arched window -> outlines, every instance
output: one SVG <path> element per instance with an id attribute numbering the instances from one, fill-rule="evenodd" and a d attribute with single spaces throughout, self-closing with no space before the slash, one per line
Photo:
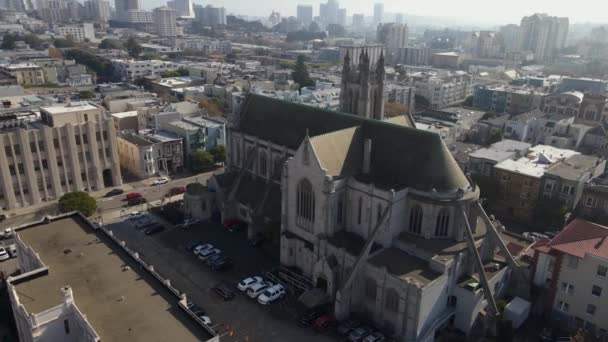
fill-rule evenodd
<path id="1" fill-rule="evenodd" d="M 362 220 L 362 205 L 363 205 L 362 201 L 362 197 L 359 197 L 358 202 L 358 216 L 357 220 L 358 224 L 361 224 Z"/>
<path id="2" fill-rule="evenodd" d="M 373 300 L 377 299 L 376 298 L 377 286 L 375 280 L 371 278 L 366 278 L 365 283 L 365 293 L 367 298 Z"/>
<path id="3" fill-rule="evenodd" d="M 409 231 L 412 233 L 416 234 L 420 234 L 421 232 L 422 223 L 423 217 L 423 212 L 422 208 L 418 205 L 414 205 L 410 210 L 409 225 Z"/>
<path id="4" fill-rule="evenodd" d="M 262 176 L 265 177 L 267 176 L 267 160 L 266 155 L 265 153 L 261 153 L 259 163 L 260 161 L 260 167 L 259 171 Z"/>
<path id="5" fill-rule="evenodd" d="M 435 235 L 439 237 L 443 237 L 447 236 L 448 232 L 449 222 L 449 212 L 447 208 L 442 208 L 439 213 L 436 220 Z"/>
<path id="6" fill-rule="evenodd" d="M 389 289 L 387 292 L 385 299 L 385 307 L 389 310 L 393 312 L 398 312 L 399 304 L 399 296 L 396 290 L 394 289 Z"/>
<path id="7" fill-rule="evenodd" d="M 315 201 L 314 192 L 311 183 L 306 179 L 302 179 L 299 183 L 297 187 L 296 199 L 297 215 L 297 224 L 307 229 L 311 229 L 314 222 L 315 216 Z"/>

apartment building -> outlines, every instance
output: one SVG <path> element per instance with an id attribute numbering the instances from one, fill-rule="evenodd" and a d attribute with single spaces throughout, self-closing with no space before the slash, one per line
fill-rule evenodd
<path id="1" fill-rule="evenodd" d="M 168 132 L 160 131 L 160 132 L 144 134 L 128 133 L 121 134 L 117 139 L 118 152 L 120 160 L 121 167 L 130 173 L 142 179 L 148 178 L 157 175 L 168 175 L 180 171 L 183 167 L 183 155 L 182 138 Z"/>
<path id="2" fill-rule="evenodd" d="M 58 199 L 65 193 L 73 191 L 92 191 L 122 184 L 114 126 L 112 121 L 105 118 L 103 108 L 86 102 L 40 107 L 41 117 L 6 114 L 0 117 L 0 162 L 3 166 L 0 171 L 0 205 L 3 211 L 41 203 L 48 200 Z"/>
<path id="3" fill-rule="evenodd" d="M 415 94 L 423 97 L 429 102 L 429 106 L 434 109 L 438 109 L 461 104 L 465 99 L 473 94 L 473 88 L 472 77 L 464 72 L 458 71 L 456 72 L 441 73 L 431 72 L 420 72 L 409 75 L 406 80 L 406 85 L 411 86 L 415 88 Z"/>
<path id="4" fill-rule="evenodd" d="M 571 330 L 584 329 L 588 331 L 591 336 L 596 336 L 603 340 L 608 336 L 608 234 L 608 227 L 576 218 L 551 240 L 538 241 L 533 247 L 535 251 L 535 258 L 533 282 L 544 295 L 544 312 L 559 323 L 562 328 Z"/>
<path id="5" fill-rule="evenodd" d="M 500 113 L 519 114 L 542 108 L 544 100 L 548 93 L 531 88 L 520 86 L 500 85 L 488 86 L 484 85 L 475 87 L 474 94 L 473 103 L 475 107 L 488 111 L 492 111 L 496 113 Z"/>
<path id="6" fill-rule="evenodd" d="M 115 68 L 115 71 L 123 80 L 132 82 L 145 76 L 149 76 L 160 77 L 160 74 L 166 71 L 171 71 L 179 69 L 180 65 L 176 63 L 172 62 L 157 60 L 149 60 L 139 61 L 135 60 L 115 59 L 111 61 Z"/>
<path id="7" fill-rule="evenodd" d="M 71 37 L 75 42 L 79 42 L 90 41 L 95 39 L 95 31 L 94 27 L 92 23 L 85 23 L 77 25 L 70 25 L 60 26 L 56 29 L 59 34 L 65 37 Z"/>
<path id="8" fill-rule="evenodd" d="M 35 64 L 31 63 L 20 63 L 14 64 L 0 65 L 0 71 L 5 74 L 10 76 L 16 78 L 17 84 L 25 86 L 40 85 L 46 82 L 43 69 L 39 66 Z"/>

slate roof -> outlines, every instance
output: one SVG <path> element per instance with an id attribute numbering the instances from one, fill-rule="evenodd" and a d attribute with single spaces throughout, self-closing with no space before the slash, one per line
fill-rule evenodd
<path id="1" fill-rule="evenodd" d="M 354 176 L 361 181 L 373 183 L 380 187 L 397 190 L 407 187 L 411 187 L 424 191 L 455 191 L 460 188 L 465 189 L 469 186 L 468 181 L 439 135 L 390 123 L 308 106 L 276 99 L 250 94 L 243 108 L 238 130 L 242 132 L 296 150 L 308 132 L 315 150 L 325 168 L 332 174 L 344 176 Z M 366 139 L 372 139 L 371 168 L 368 174 L 361 174 L 361 164 L 363 149 L 361 143 Z M 336 153 L 346 153 L 346 156 L 337 156 Z"/>
<path id="2" fill-rule="evenodd" d="M 602 258 L 608 258 L 608 227 L 591 222 L 579 219 L 575 219 L 562 230 L 558 235 L 548 242 L 544 241 L 540 241 L 536 243 L 534 248 L 544 253 L 548 253 L 552 250 L 558 251 L 567 254 L 582 258 L 587 254 L 593 255 Z"/>

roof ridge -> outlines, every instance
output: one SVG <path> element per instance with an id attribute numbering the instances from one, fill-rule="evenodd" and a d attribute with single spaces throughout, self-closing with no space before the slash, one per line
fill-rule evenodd
<path id="1" fill-rule="evenodd" d="M 590 240 L 604 237 L 608 236 L 608 227 L 590 221 L 579 219 L 575 219 L 562 230 L 555 238 L 550 241 L 547 245 L 551 247 L 574 242 Z M 594 229 L 600 229 L 586 235 L 578 234 L 581 236 L 578 236 L 566 239 L 565 233 L 569 234 L 573 231 L 580 229 L 590 229 L 588 228 L 580 228 L 583 227 L 589 227 L 585 225 L 588 225 Z M 559 241 L 558 238 L 561 236 L 565 241 Z M 578 226 L 581 224 L 586 226 Z"/>
<path id="2" fill-rule="evenodd" d="M 361 128 L 361 125 L 357 125 L 357 126 L 348 127 L 346 128 L 333 131 L 317 135 L 313 136 L 309 136 L 310 140 L 312 141 L 318 138 L 322 138 L 339 133 L 343 132 L 343 131 L 355 129 L 356 130 L 357 128 Z"/>

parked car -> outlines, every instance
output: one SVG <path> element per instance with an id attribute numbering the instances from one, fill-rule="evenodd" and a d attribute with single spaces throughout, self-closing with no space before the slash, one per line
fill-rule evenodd
<path id="1" fill-rule="evenodd" d="M 277 284 L 265 290 L 258 298 L 258 303 L 259 303 L 263 305 L 267 305 L 278 299 L 282 297 L 286 294 L 286 291 L 282 284 Z"/>
<path id="2" fill-rule="evenodd" d="M 196 224 L 200 223 L 200 220 L 193 218 L 187 218 L 181 223 L 177 225 L 177 227 L 186 228 Z"/>
<path id="3" fill-rule="evenodd" d="M 160 177 L 152 182 L 152 185 L 160 185 L 165 184 L 169 182 L 169 178 L 165 177 Z"/>
<path id="4" fill-rule="evenodd" d="M 131 199 L 127 201 L 127 206 L 133 206 L 143 204 L 147 202 L 145 198 L 141 197 L 139 197 L 137 198 Z"/>
<path id="5" fill-rule="evenodd" d="M 212 323 L 210 318 L 208 316 L 204 315 L 197 315 L 197 317 L 204 323 L 202 324 L 209 325 Z"/>
<path id="6" fill-rule="evenodd" d="M 227 283 L 219 283 L 211 289 L 215 292 L 215 293 L 221 297 L 226 301 L 232 300 L 235 296 L 235 294 Z"/>
<path id="7" fill-rule="evenodd" d="M 254 299 L 258 297 L 260 295 L 268 288 L 273 286 L 273 284 L 268 282 L 261 282 L 251 285 L 246 291 L 247 295 L 251 298 Z"/>
<path id="8" fill-rule="evenodd" d="M 201 241 L 193 241 L 186 245 L 185 248 L 188 251 L 193 251 L 198 247 L 203 245 L 205 244 Z"/>
<path id="9" fill-rule="evenodd" d="M 0 222 L 2 222 L 7 219 L 7 215 L 4 214 L 0 214 Z"/>
<path id="10" fill-rule="evenodd" d="M 253 277 L 249 277 L 242 280 L 238 283 L 237 287 L 239 290 L 244 292 L 249 288 L 255 284 L 263 282 L 263 278 L 259 276 L 251 276 Z"/>
<path id="11" fill-rule="evenodd" d="M 314 329 L 319 332 L 325 332 L 335 327 L 337 323 L 335 316 L 331 313 L 326 313 L 315 320 L 313 324 Z"/>
<path id="12" fill-rule="evenodd" d="M 169 197 L 185 193 L 186 189 L 185 187 L 174 187 L 170 189 L 166 195 L 166 197 Z"/>
<path id="13" fill-rule="evenodd" d="M 233 265 L 233 261 L 231 258 L 227 257 L 223 257 L 216 259 L 212 262 L 210 264 L 211 269 L 215 271 L 223 270 L 231 268 Z"/>
<path id="14" fill-rule="evenodd" d="M 338 334 L 345 336 L 349 335 L 351 331 L 352 331 L 361 325 L 359 321 L 351 319 L 346 319 L 348 320 L 343 321 L 338 325 L 337 330 Z"/>
<path id="15" fill-rule="evenodd" d="M 381 332 L 377 332 L 377 331 L 366 336 L 363 340 L 363 342 L 384 342 L 386 338 L 385 337 Z"/>
<path id="16" fill-rule="evenodd" d="M 205 262 L 206 265 L 209 266 L 214 262 L 219 259 L 224 258 L 224 255 L 221 253 L 217 253 L 219 254 L 214 254 L 207 258 Z"/>
<path id="17" fill-rule="evenodd" d="M 205 261 L 210 257 L 215 254 L 217 254 L 221 253 L 221 250 L 216 248 L 212 248 L 208 249 L 205 249 L 203 250 L 197 255 L 200 260 Z"/>
<path id="18" fill-rule="evenodd" d="M 152 235 L 158 233 L 159 233 L 165 230 L 165 228 L 164 226 L 160 224 L 157 224 L 147 229 L 143 232 L 147 235 Z"/>
<path id="19" fill-rule="evenodd" d="M 348 340 L 352 342 L 357 342 L 361 341 L 367 336 L 371 333 L 370 329 L 364 326 L 360 326 L 351 331 L 348 337 Z"/>
<path id="20" fill-rule="evenodd" d="M 143 197 L 144 196 L 140 193 L 136 192 L 131 192 L 126 195 L 126 199 L 127 201 L 130 200 Z"/>
<path id="21" fill-rule="evenodd" d="M 327 306 L 323 305 L 324 306 L 319 306 L 308 309 L 300 318 L 300 323 L 305 326 L 308 326 L 314 323 L 315 320 L 329 312 L 329 308 Z"/>
<path id="22" fill-rule="evenodd" d="M 192 302 L 193 301 L 188 300 L 186 303 L 186 308 L 194 313 L 197 312 L 202 311 L 204 314 L 204 309 L 201 308 L 197 305 Z"/>
<path id="23" fill-rule="evenodd" d="M 104 197 L 111 197 L 120 195 L 124 193 L 124 191 L 125 190 L 118 188 L 110 191 L 105 194 Z"/>
<path id="24" fill-rule="evenodd" d="M 17 256 L 17 249 L 16 244 L 12 244 L 7 247 L 9 248 L 6 248 L 11 258 L 16 258 Z"/>
<path id="25" fill-rule="evenodd" d="M 8 253 L 4 247 L 0 247 L 0 261 L 3 261 L 9 259 L 10 257 Z"/>
<path id="26" fill-rule="evenodd" d="M 262 244 L 264 242 L 265 238 L 261 233 L 257 233 L 251 238 L 250 243 L 253 246 L 258 246 Z"/>
<path id="27" fill-rule="evenodd" d="M 128 218 L 134 220 L 132 219 L 137 219 L 145 215 L 145 214 L 139 211 L 135 211 L 128 214 Z"/>
<path id="28" fill-rule="evenodd" d="M 242 229 L 246 226 L 246 223 L 236 219 L 231 219 L 233 220 L 228 220 L 224 222 L 224 226 L 228 231 L 233 232 L 238 231 Z"/>
<path id="29" fill-rule="evenodd" d="M 205 250 L 214 249 L 214 246 L 210 244 L 204 243 L 198 243 L 192 250 L 195 255 L 197 256 Z"/>
<path id="30" fill-rule="evenodd" d="M 195 316 L 201 316 L 205 315 L 205 311 L 201 308 L 197 307 L 199 306 L 194 306 L 191 310 Z"/>
<path id="31" fill-rule="evenodd" d="M 0 231 L 0 239 L 8 239 L 13 237 L 14 233 L 12 228 L 7 228 L 2 231 Z"/>

